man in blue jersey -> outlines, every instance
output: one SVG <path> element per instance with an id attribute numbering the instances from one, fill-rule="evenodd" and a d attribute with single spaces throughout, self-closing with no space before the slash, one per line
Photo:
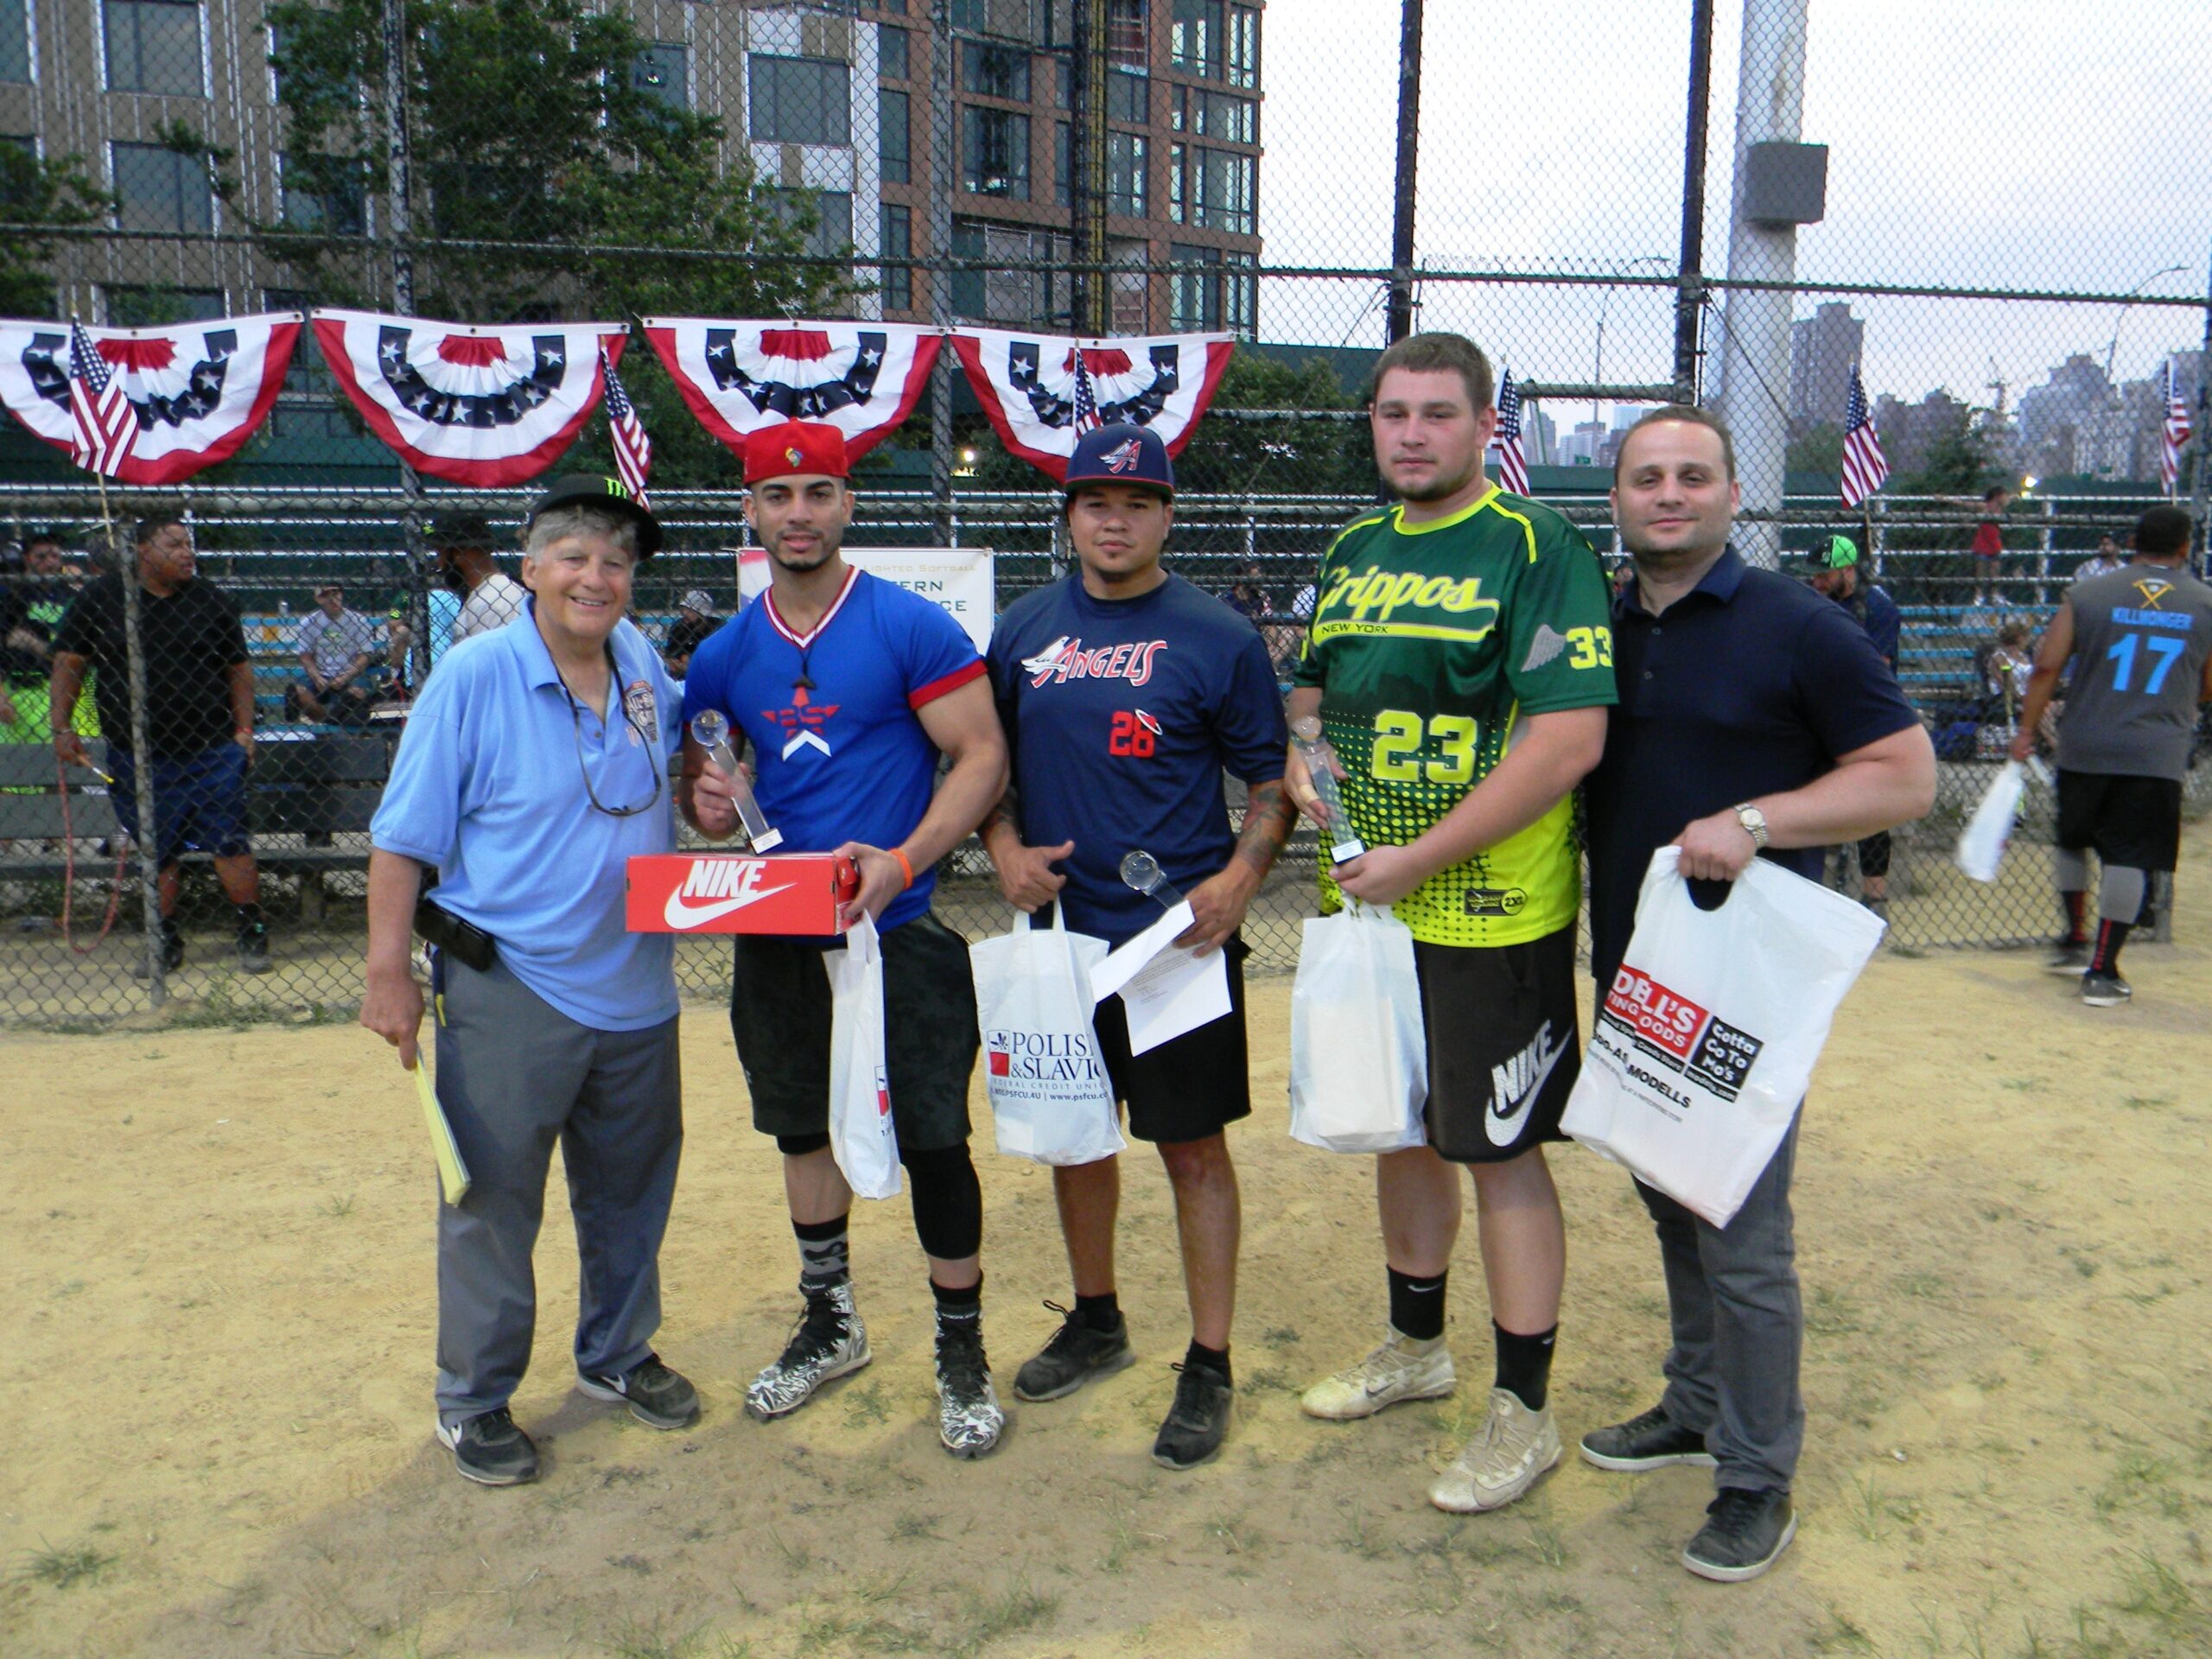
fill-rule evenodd
<path id="1" fill-rule="evenodd" d="M 1232 1390 L 1229 1350 L 1240 1224 L 1239 1195 L 1224 1128 L 1250 1112 L 1239 925 L 1294 821 L 1281 785 L 1288 736 L 1266 646 L 1249 620 L 1160 566 L 1174 494 L 1171 461 L 1159 437 L 1146 428 L 1113 424 L 1084 434 L 1068 467 L 1064 509 L 1078 571 L 1014 605 L 998 620 L 988 654 L 992 684 L 1014 753 L 1013 786 L 985 820 L 982 833 L 1008 900 L 1030 912 L 1058 899 L 1070 928 L 1121 944 L 1159 918 L 1158 904 L 1120 881 L 1119 861 L 1131 850 L 1150 851 L 1172 884 L 1187 893 L 1196 918 L 1177 944 L 1227 952 L 1230 1014 L 1134 1056 L 1121 996 L 1098 1005 L 1096 1032 L 1116 1096 L 1128 1105 L 1130 1134 L 1157 1144 L 1173 1189 L 1193 1333 L 1153 1456 L 1166 1468 L 1186 1469 L 1215 1454 L 1227 1430 Z M 1053 1170 L 1076 1298 L 1061 1329 L 1018 1373 L 1014 1393 L 1027 1402 L 1056 1399 L 1135 1360 L 1115 1281 L 1114 1234 L 1120 1192 L 1117 1159 Z M 1230 826 L 1224 791 L 1224 768 L 1236 772 L 1249 790 L 1242 836 Z"/>
<path id="2" fill-rule="evenodd" d="M 827 424 L 789 423 L 753 433 L 746 446 L 747 517 L 767 553 L 772 586 L 760 600 L 698 645 L 683 683 L 685 726 L 703 709 L 721 711 L 752 747 L 759 803 L 787 852 L 840 852 L 857 861 L 861 883 L 842 920 L 873 918 L 882 936 L 887 1081 L 899 1155 L 912 1181 L 913 1215 L 936 1300 L 940 1440 L 954 1456 L 976 1458 L 995 1449 L 1004 1426 L 981 1337 L 981 1192 L 968 1147 L 967 1090 L 980 1039 L 966 944 L 929 911 L 937 862 L 975 828 L 1005 786 L 1005 747 L 981 660 L 963 630 L 938 606 L 846 564 L 839 551 L 854 506 L 843 436 Z M 854 1300 L 846 1233 L 852 1195 L 829 1149 L 831 999 L 822 956 L 839 940 L 741 935 L 735 938 L 731 1023 L 758 1129 L 777 1138 L 801 1263 L 804 1311 L 785 1351 L 747 1389 L 747 1411 L 763 1421 L 798 1410 L 824 1382 L 867 1364 L 872 1355 Z M 683 809 L 701 832 L 719 840 L 737 827 L 728 799 L 685 787 Z M 701 769 L 705 755 L 687 735 L 685 772 Z M 952 764 L 937 784 L 940 754 Z"/>

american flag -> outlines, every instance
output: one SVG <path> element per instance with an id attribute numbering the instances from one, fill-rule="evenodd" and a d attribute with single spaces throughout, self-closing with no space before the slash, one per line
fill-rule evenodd
<path id="1" fill-rule="evenodd" d="M 617 474 L 640 506 L 649 506 L 647 483 L 652 458 L 652 442 L 616 372 L 613 360 L 602 345 L 601 351 L 604 379 L 604 393 Z"/>
<path id="2" fill-rule="evenodd" d="M 103 359 L 80 322 L 72 319 L 69 400 L 74 430 L 71 453 L 75 464 L 105 476 L 117 476 L 137 430 L 137 416 L 127 396 L 122 375 Z"/>
<path id="3" fill-rule="evenodd" d="M 2164 366 L 2164 410 L 2160 474 L 2162 486 L 2171 499 L 2176 493 L 2180 468 L 2180 452 L 2193 433 L 2187 402 L 2177 393 L 2172 360 L 2169 359 Z"/>
<path id="4" fill-rule="evenodd" d="M 1846 509 L 1856 508 L 1885 483 L 1890 471 L 1872 422 L 1858 366 L 1854 364 L 1851 372 L 1844 428 L 1840 497 Z"/>
<path id="5" fill-rule="evenodd" d="M 1529 492 L 1529 481 L 1522 439 L 1522 397 L 1510 370 L 1505 373 L 1497 392 L 1497 423 L 1493 442 L 1498 454 L 1501 481 L 1507 492 L 1525 497 Z"/>
<path id="6" fill-rule="evenodd" d="M 1075 388 L 1073 417 L 1073 429 L 1078 435 L 1101 426 L 1091 380 L 1084 359 L 1081 347 L 1075 351 Z"/>

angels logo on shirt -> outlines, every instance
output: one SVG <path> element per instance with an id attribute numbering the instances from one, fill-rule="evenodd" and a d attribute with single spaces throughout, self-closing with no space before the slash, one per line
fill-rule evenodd
<path id="1" fill-rule="evenodd" d="M 1169 643 L 1164 639 L 1120 644 L 1086 650 L 1080 636 L 1062 636 L 1039 653 L 1022 661 L 1023 671 L 1030 675 L 1032 688 L 1063 683 L 1071 678 L 1126 679 L 1133 685 L 1142 685 L 1152 678 L 1154 658 Z"/>

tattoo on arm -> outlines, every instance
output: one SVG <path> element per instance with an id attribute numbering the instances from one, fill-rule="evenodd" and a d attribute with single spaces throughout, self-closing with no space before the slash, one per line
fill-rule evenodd
<path id="1" fill-rule="evenodd" d="M 988 847 L 994 830 L 1001 823 L 1014 830 L 1019 838 L 1019 826 L 1016 813 L 1016 794 L 1010 782 L 997 800 L 986 812 L 977 829 L 977 838 Z"/>
<path id="2" fill-rule="evenodd" d="M 1267 875 L 1296 822 L 1297 811 L 1280 779 L 1250 785 L 1246 812 L 1235 856 L 1253 868 L 1260 877 Z"/>

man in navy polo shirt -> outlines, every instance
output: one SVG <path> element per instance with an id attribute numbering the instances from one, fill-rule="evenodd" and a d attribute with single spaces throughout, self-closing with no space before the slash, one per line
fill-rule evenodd
<path id="1" fill-rule="evenodd" d="M 1586 782 L 1593 970 L 1603 995 L 1626 953 L 1641 882 L 1657 848 L 1679 846 L 1682 873 L 1694 880 L 1732 881 L 1759 855 L 1818 880 L 1825 848 L 1916 819 L 1932 805 L 1936 771 L 1929 740 L 1865 632 L 1840 607 L 1777 574 L 1748 568 L 1727 544 L 1738 495 L 1728 432 L 1716 418 L 1694 407 L 1664 406 L 1631 428 L 1617 458 L 1612 503 L 1637 578 L 1613 602 L 1613 637 L 1618 693 L 1600 764 Z M 1673 1335 L 1662 1401 L 1637 1418 L 1583 1436 L 1582 1455 L 1600 1468 L 1639 1471 L 1681 1462 L 1716 1467 L 1719 1494 L 1682 1560 L 1694 1574 L 1726 1582 L 1757 1577 L 1786 1548 L 1796 1526 L 1789 1493 L 1804 1430 L 1798 1379 L 1802 1328 L 1789 1192 L 1796 1136 L 1796 1124 L 1731 1224 L 1718 1229 L 1649 1186 L 1637 1187 L 1656 1222 L 1669 1290 Z"/>
<path id="2" fill-rule="evenodd" d="M 700 1410 L 693 1385 L 658 1359 L 650 1341 L 660 1320 L 658 1260 L 677 1176 L 683 1134 L 672 938 L 625 931 L 626 858 L 673 850 L 674 827 L 666 776 L 678 728 L 678 693 L 650 641 L 626 618 L 635 565 L 658 549 L 659 526 L 616 480 L 575 474 L 556 481 L 531 512 L 523 569 L 530 595 L 514 625 L 456 645 L 416 702 L 371 830 L 368 964 L 360 1023 L 391 1042 L 411 1070 L 424 1003 L 410 964 L 410 924 L 432 939 L 438 1096 L 472 1181 L 461 1203 L 439 1208 L 438 1433 L 464 1477 L 486 1485 L 518 1484 L 537 1477 L 537 1450 L 508 1409 L 531 1355 L 536 1298 L 532 1261 L 553 1146 L 560 1141 L 577 1232 L 582 1276 L 575 1353 L 580 1389 L 660 1429 L 686 1427 Z M 440 871 L 429 904 L 416 907 L 424 867 Z M 700 792 L 731 788 L 718 772 Z"/>
<path id="3" fill-rule="evenodd" d="M 862 879 L 843 921 L 872 916 L 882 936 L 887 1084 L 900 1159 L 912 1179 L 913 1214 L 938 1310 L 937 1366 L 941 1444 L 956 1457 L 977 1458 L 995 1448 L 1004 1425 L 980 1332 L 982 1195 L 969 1150 L 968 1088 L 980 1041 L 967 944 L 930 911 L 936 864 L 976 827 L 1005 786 L 1005 746 L 978 654 L 963 628 L 935 603 L 846 564 L 839 552 L 854 508 L 843 436 L 834 426 L 788 422 L 752 433 L 746 446 L 747 517 L 767 553 L 772 585 L 758 601 L 697 645 L 683 684 L 685 724 L 704 709 L 721 711 L 752 746 L 760 806 L 787 852 L 838 852 L 856 859 Z M 746 1410 L 762 1421 L 798 1410 L 824 1382 L 868 1363 L 872 1352 L 853 1298 L 847 1236 L 852 1195 L 830 1151 L 829 1096 L 832 1008 L 823 955 L 837 939 L 737 935 L 730 1020 L 758 1130 L 777 1138 L 801 1262 L 804 1312 L 784 1351 L 747 1389 Z M 684 810 L 702 833 L 720 840 L 737 828 L 728 798 L 685 793 Z M 686 772 L 704 760 L 696 741 L 686 737 Z"/>
<path id="4" fill-rule="evenodd" d="M 1079 570 L 1012 606 L 998 620 L 988 654 L 992 683 L 1014 752 L 1013 787 L 985 820 L 982 833 L 1008 900 L 1030 912 L 1058 899 L 1071 929 L 1121 944 L 1159 919 L 1159 905 L 1119 880 L 1119 862 L 1131 850 L 1150 851 L 1173 887 L 1187 893 L 1196 918 L 1177 944 L 1227 951 L 1231 1013 L 1143 1053 L 1133 1056 L 1122 997 L 1107 998 L 1095 1015 L 1102 1054 L 1134 1135 L 1157 1143 L 1174 1192 L 1193 1333 L 1153 1456 L 1166 1467 L 1185 1469 L 1215 1454 L 1226 1432 L 1232 1394 L 1229 1351 L 1240 1222 L 1238 1187 L 1223 1130 L 1250 1112 L 1238 925 L 1294 822 L 1281 782 L 1288 735 L 1266 645 L 1249 620 L 1160 566 L 1174 492 L 1171 461 L 1158 435 L 1135 425 L 1106 425 L 1083 435 L 1065 474 L 1064 510 Z M 1018 1373 L 1014 1392 L 1025 1401 L 1055 1400 L 1135 1360 L 1116 1289 L 1113 1238 L 1120 1192 L 1117 1158 L 1052 1172 L 1076 1298 L 1061 1329 Z M 1224 769 L 1236 772 L 1249 790 L 1242 835 L 1229 823 Z"/>

